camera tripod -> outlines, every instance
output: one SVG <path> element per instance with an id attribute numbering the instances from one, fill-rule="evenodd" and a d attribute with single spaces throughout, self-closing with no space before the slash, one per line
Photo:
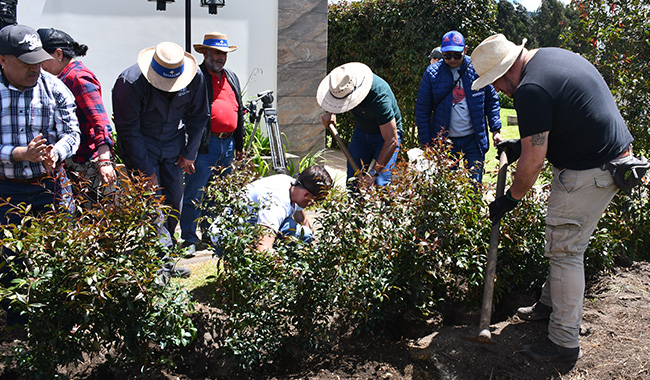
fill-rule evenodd
<path id="1" fill-rule="evenodd" d="M 270 151 L 273 169 L 276 174 L 282 174 L 286 173 L 286 158 L 283 146 L 282 147 L 281 137 L 277 120 L 277 112 L 273 105 L 273 90 L 268 90 L 257 94 L 257 98 L 248 102 L 245 107 L 249 113 L 249 121 L 254 124 L 254 128 L 246 150 L 249 151 L 253 140 L 263 116 L 267 129 L 270 146 Z M 257 105 L 260 100 L 263 106 L 257 111 Z"/>

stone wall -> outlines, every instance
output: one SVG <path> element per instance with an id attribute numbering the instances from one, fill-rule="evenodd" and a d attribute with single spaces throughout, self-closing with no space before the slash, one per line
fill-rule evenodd
<path id="1" fill-rule="evenodd" d="M 316 152 L 325 148 L 325 130 L 320 120 L 323 111 L 316 101 L 316 93 L 319 83 L 327 73 L 327 0 L 278 0 L 278 39 L 277 100 L 278 120 L 281 132 L 287 136 L 288 140 L 287 152 L 302 156 L 310 152 Z"/>

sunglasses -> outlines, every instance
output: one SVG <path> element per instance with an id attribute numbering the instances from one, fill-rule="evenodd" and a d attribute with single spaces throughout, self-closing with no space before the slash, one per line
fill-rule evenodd
<path id="1" fill-rule="evenodd" d="M 460 52 L 446 52 L 441 54 L 445 60 L 455 59 L 458 60 L 462 58 L 463 56 L 464 55 Z"/>
<path id="2" fill-rule="evenodd" d="M 314 194 L 312 191 L 299 181 L 297 181 L 296 179 L 295 184 L 305 189 L 311 196 L 314 200 L 318 201 L 323 199 L 327 196 L 324 194 Z"/>

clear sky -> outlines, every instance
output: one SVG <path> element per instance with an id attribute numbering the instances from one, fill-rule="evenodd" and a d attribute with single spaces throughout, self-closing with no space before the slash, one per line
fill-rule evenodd
<path id="1" fill-rule="evenodd" d="M 523 5 L 528 11 L 536 11 L 539 7 L 541 3 L 541 0 L 508 0 L 514 3 L 519 3 Z M 347 1 L 345 0 L 328 0 L 328 3 L 336 3 L 340 1 Z M 565 4 L 569 4 L 570 0 L 559 0 Z M 363 1 L 361 0 L 347 0 L 350 1 Z"/>

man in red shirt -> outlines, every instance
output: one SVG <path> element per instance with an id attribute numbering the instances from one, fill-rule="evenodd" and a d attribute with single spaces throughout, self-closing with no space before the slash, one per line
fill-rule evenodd
<path id="1" fill-rule="evenodd" d="M 238 46 L 229 46 L 226 34 L 218 32 L 205 34 L 203 43 L 193 45 L 196 51 L 204 55 L 204 62 L 199 66 L 206 79 L 208 98 L 210 105 L 211 116 L 210 121 L 205 127 L 198 156 L 194 164 L 195 168 L 195 173 L 185 175 L 185 184 L 183 202 L 180 223 L 182 232 L 181 237 L 184 241 L 183 246 L 186 250 L 186 254 L 190 256 L 197 250 L 206 249 L 206 244 L 199 239 L 196 232 L 197 220 L 201 215 L 200 204 L 204 188 L 211 176 L 216 175 L 222 176 L 230 173 L 232 161 L 235 157 L 239 160 L 243 157 L 244 121 L 244 107 L 242 103 L 240 83 L 238 78 L 234 72 L 224 67 L 227 59 L 227 54 L 236 50 Z"/>

